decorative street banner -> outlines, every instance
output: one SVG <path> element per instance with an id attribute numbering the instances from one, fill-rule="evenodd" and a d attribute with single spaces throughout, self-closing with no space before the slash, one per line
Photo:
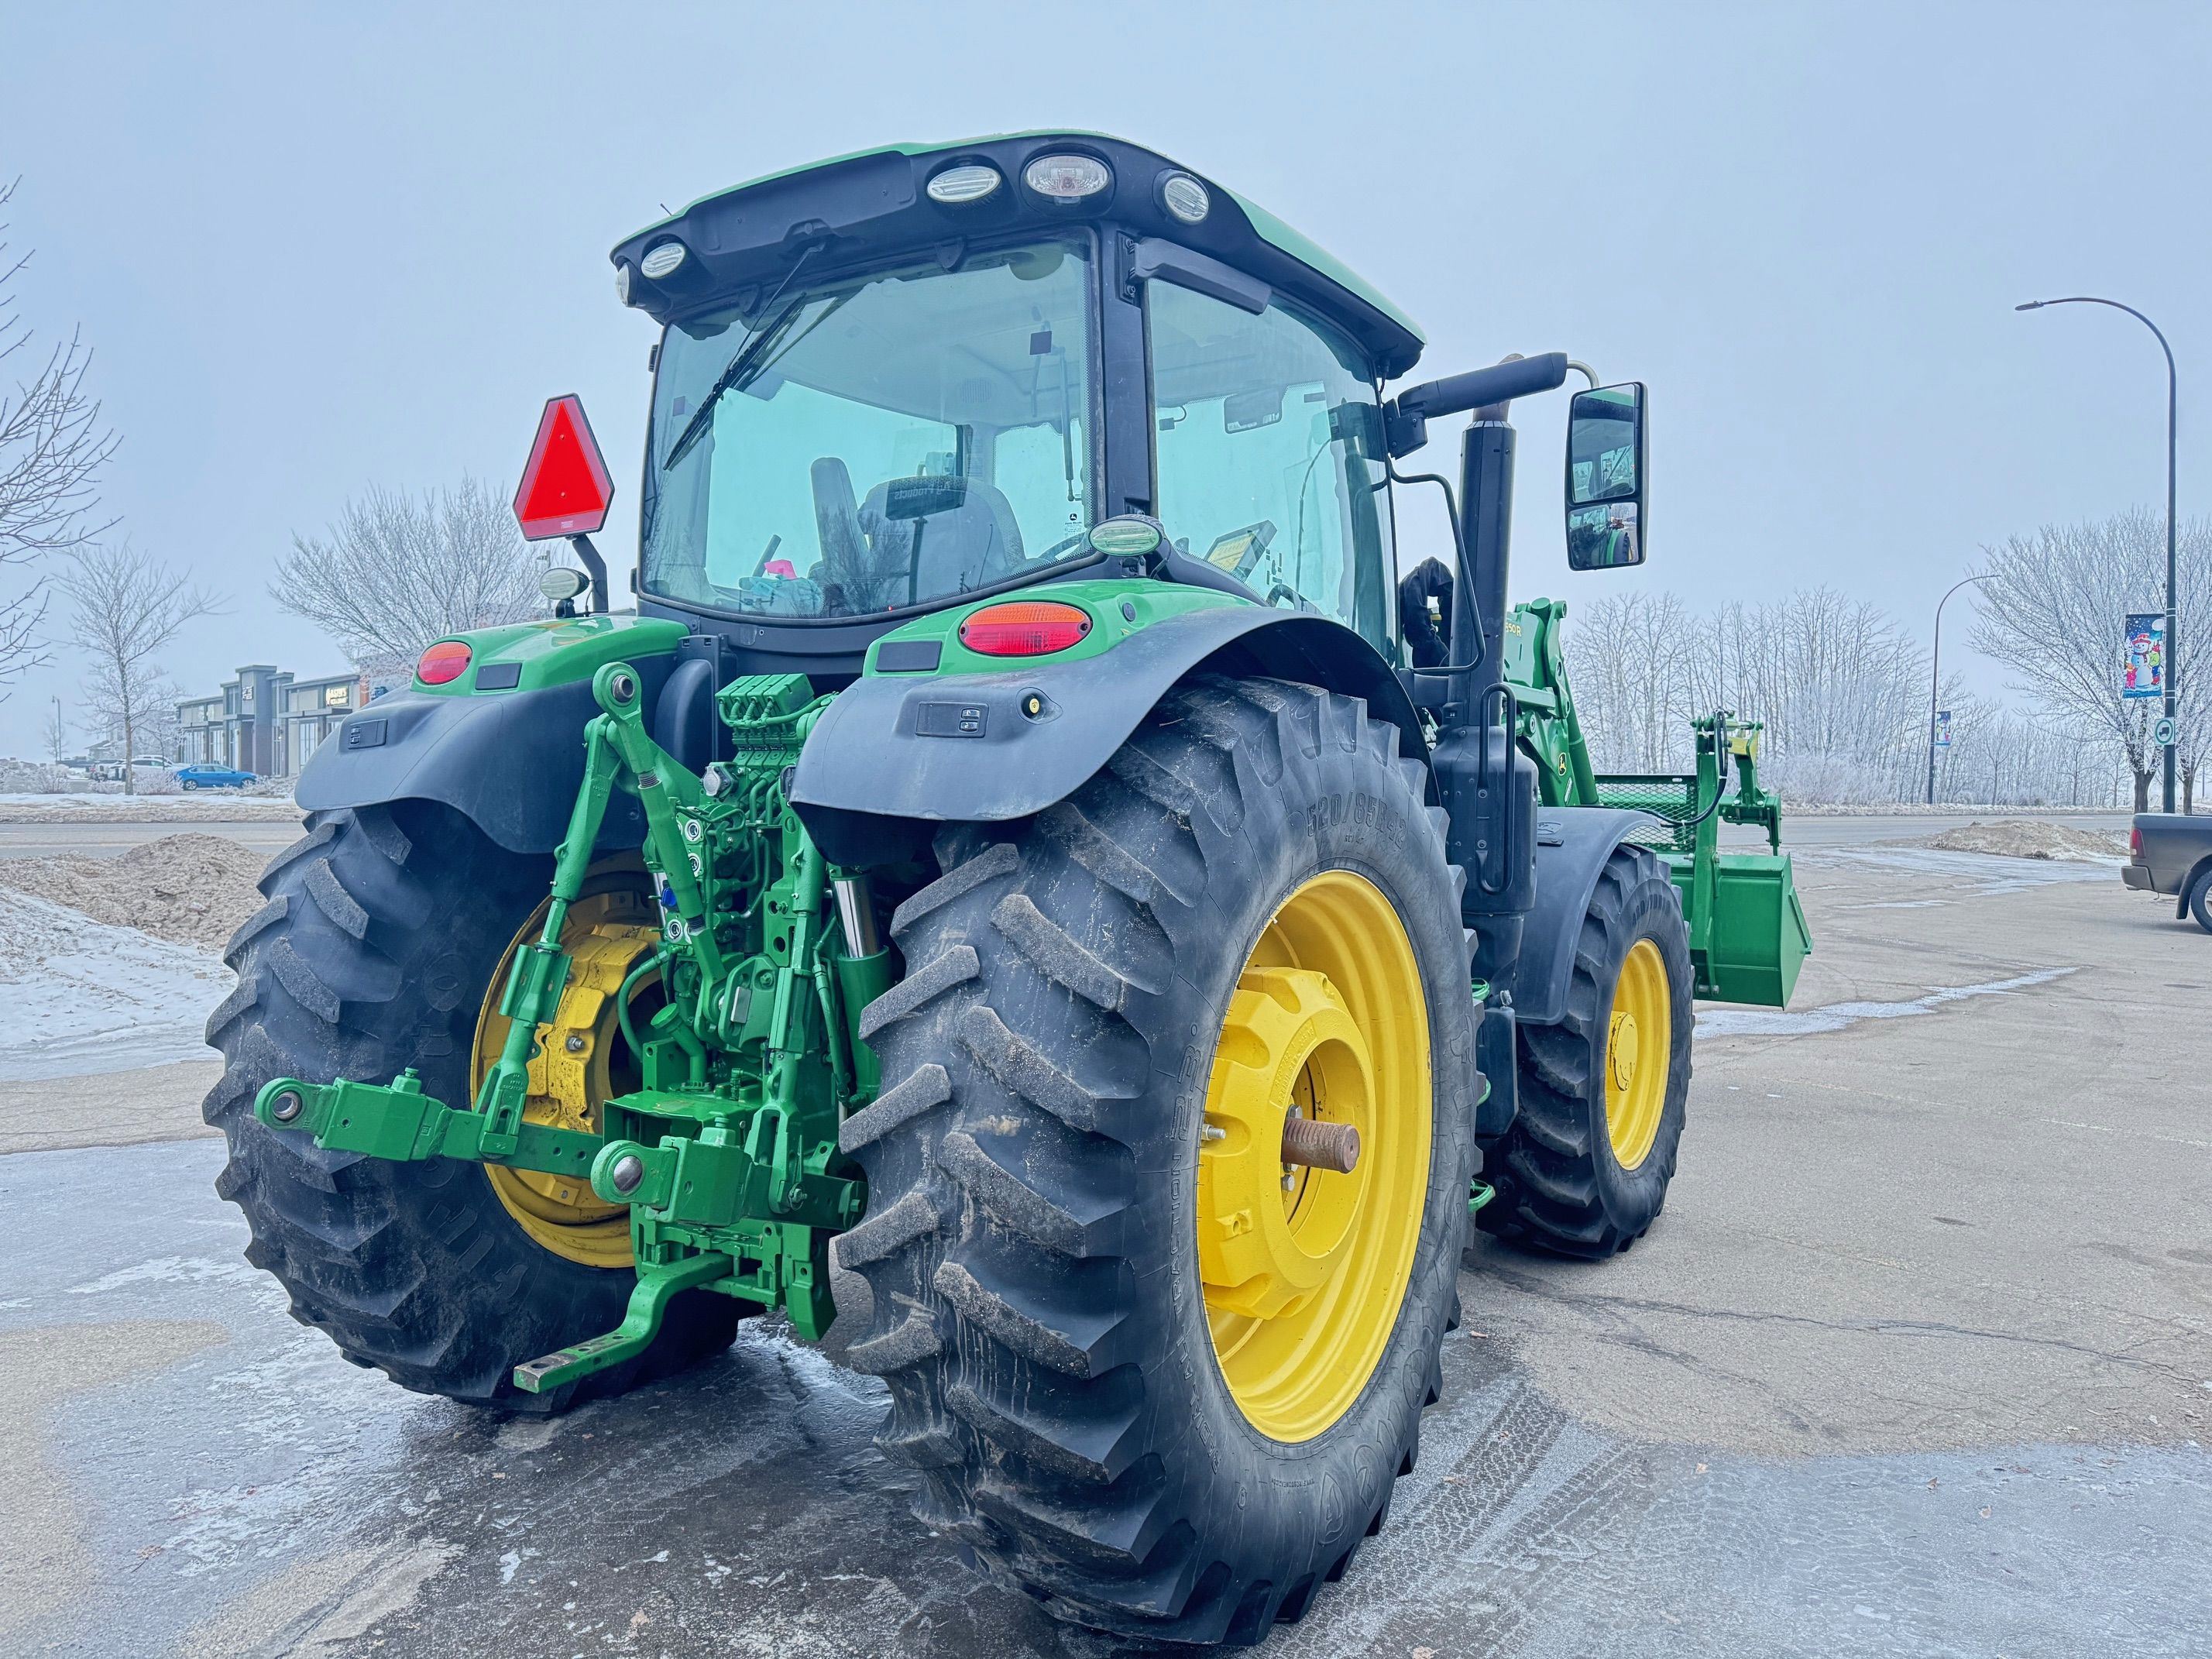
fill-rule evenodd
<path id="1" fill-rule="evenodd" d="M 2126 699 L 2162 697 L 2165 692 L 2166 658 L 2165 619 L 2163 613 L 2129 613 L 2125 620 L 2122 697 Z"/>
<path id="2" fill-rule="evenodd" d="M 1939 749 L 1947 749 L 1952 746 L 1952 710 L 1939 710 L 1936 715 L 1935 746 Z"/>

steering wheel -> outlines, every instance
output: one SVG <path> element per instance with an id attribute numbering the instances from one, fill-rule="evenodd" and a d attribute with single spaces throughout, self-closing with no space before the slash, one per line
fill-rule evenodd
<path id="1" fill-rule="evenodd" d="M 1305 601 L 1296 591 L 1280 581 L 1277 581 L 1272 586 L 1266 598 L 1265 603 L 1271 607 L 1276 605 L 1279 600 L 1287 599 L 1293 609 L 1305 609 Z"/>
<path id="2" fill-rule="evenodd" d="M 1041 553 L 1030 557 L 1025 563 L 1052 559 L 1080 545 L 1086 541 L 1089 532 L 1080 531 L 1054 544 Z"/>

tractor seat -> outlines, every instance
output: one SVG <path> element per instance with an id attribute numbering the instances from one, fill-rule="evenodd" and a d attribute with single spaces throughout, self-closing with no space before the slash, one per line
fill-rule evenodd
<path id="1" fill-rule="evenodd" d="M 889 480 L 872 489 L 858 510 L 859 526 L 867 543 L 866 563 L 879 605 L 886 608 L 927 600 L 995 583 L 1015 574 L 1025 558 L 1019 528 L 1007 499 L 994 486 L 974 478 L 922 476 Z"/>

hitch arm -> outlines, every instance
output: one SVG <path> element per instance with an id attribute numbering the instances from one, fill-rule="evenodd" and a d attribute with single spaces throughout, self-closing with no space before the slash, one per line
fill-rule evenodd
<path id="1" fill-rule="evenodd" d="M 487 1120 L 477 1111 L 452 1108 L 422 1092 L 418 1073 L 410 1067 L 387 1086 L 343 1080 L 322 1086 L 289 1078 L 272 1079 L 257 1094 L 255 1118 L 271 1128 L 309 1133 L 319 1147 L 393 1161 L 421 1161 L 441 1157 L 499 1164 L 587 1181 L 593 1158 L 605 1143 L 599 1136 L 528 1123 L 519 1125 L 513 1145 L 502 1152 L 489 1147 Z"/>

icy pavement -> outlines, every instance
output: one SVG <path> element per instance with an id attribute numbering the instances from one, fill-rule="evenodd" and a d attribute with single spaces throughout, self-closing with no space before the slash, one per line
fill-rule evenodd
<path id="1" fill-rule="evenodd" d="M 1694 1029 L 1698 1036 L 1796 1036 L 1840 1031 L 1863 1021 L 1903 1018 L 1931 1013 L 1945 1005 L 1980 997 L 2008 994 L 2055 981 L 2077 970 L 2072 967 L 2061 967 L 2038 970 L 2002 980 L 1961 987 L 1935 988 L 1919 998 L 1890 1001 L 1866 1000 L 1836 1003 L 1805 1011 L 1777 1011 L 1711 1007 L 1698 1011 Z"/>
<path id="2" fill-rule="evenodd" d="M 214 954 L 155 939 L 134 928 L 103 924 L 70 908 L 11 890 L 0 889 L 0 1001 L 9 1012 L 6 1039 L 0 1045 L 0 1080 L 17 1081 L 115 1072 L 207 1055 L 203 1033 L 208 1015 L 234 985 L 234 977 Z"/>
<path id="3" fill-rule="evenodd" d="M 1151 1650 L 1067 1629 L 959 1566 L 950 1545 L 907 1514 L 909 1480 L 873 1449 L 884 1391 L 756 1322 L 729 1352 L 677 1379 L 550 1421 L 501 1417 L 410 1394 L 343 1363 L 324 1337 L 285 1318 L 281 1291 L 238 1259 L 245 1226 L 210 1191 L 222 1149 L 207 1142 L 0 1158 L 0 1198 L 25 1240 L 0 1305 L 0 1377 L 23 1439 L 0 1521 L 0 1650 L 153 1656 L 677 1655 L 1121 1656 Z M 1300 1626 L 1275 1632 L 1267 1656 L 1432 1655 L 1600 1659 L 1728 1653 L 1811 1656 L 2203 1652 L 2212 1636 L 2201 1566 L 2212 1554 L 2212 1458 L 2198 1447 L 1998 1443 L 1973 1449 L 1780 1457 L 1625 1437 L 1578 1420 L 1532 1382 L 1504 1327 L 1481 1310 L 1497 1292 L 1466 1275 L 1468 1326 L 1446 1343 L 1444 1392 L 1387 1526 Z M 97 1207 L 107 1224 L 87 1233 L 67 1220 Z"/>
<path id="4" fill-rule="evenodd" d="M 1923 846 L 1879 843 L 1857 847 L 1786 847 L 1798 872 L 1835 871 L 1844 874 L 1894 873 L 1920 878 L 1912 896 L 1841 905 L 1839 909 L 1911 908 L 1951 902 L 1959 898 L 1990 896 L 2063 884 L 2103 883 L 2118 887 L 2117 866 L 2125 860 L 2116 858 L 2108 862 L 2015 858 L 1982 853 L 1948 851 Z M 1817 884 L 1800 879 L 1801 890 Z"/>

